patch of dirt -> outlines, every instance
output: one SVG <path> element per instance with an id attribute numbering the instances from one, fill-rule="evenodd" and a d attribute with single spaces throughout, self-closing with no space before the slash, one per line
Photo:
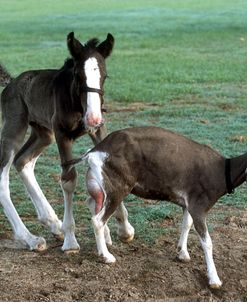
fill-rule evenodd
<path id="1" fill-rule="evenodd" d="M 239 136 L 235 136 L 231 138 L 230 137 L 230 141 L 235 142 L 241 142 L 239 143 L 246 142 L 247 141 L 247 137 L 240 135 Z"/>
<path id="2" fill-rule="evenodd" d="M 191 263 L 180 263 L 176 258 L 176 246 L 179 234 L 179 230 L 168 232 L 158 239 L 154 245 L 149 246 L 137 239 L 126 245 L 115 240 L 113 245 L 110 249 L 117 259 L 116 263 L 112 265 L 102 264 L 96 253 L 96 248 L 94 243 L 85 244 L 81 243 L 81 252 L 76 255 L 66 255 L 61 252 L 60 248 L 52 238 L 48 240 L 49 247 L 47 251 L 41 254 L 19 249 L 0 247 L 0 301 L 22 302 L 27 301 L 64 301 L 94 301 L 142 301 L 153 302 L 166 301 L 170 302 L 217 301 L 247 301 L 247 277 L 246 228 L 247 214 L 246 210 L 233 210 L 223 219 L 216 219 L 223 212 L 219 206 L 215 211 L 214 227 L 211 233 L 214 246 L 214 258 L 218 273 L 223 282 L 223 287 L 219 290 L 210 290 L 208 287 L 203 253 L 196 235 L 192 230 L 189 239 L 189 249 L 191 257 Z M 173 218 L 164 221 L 161 225 L 167 228 L 172 228 Z M 0 240 L 1 247 L 5 241 Z"/>
<path id="3" fill-rule="evenodd" d="M 106 110 L 111 113 L 114 112 L 134 112 L 141 111 L 147 108 L 152 108 L 158 105 L 156 104 L 146 104 L 142 102 L 133 102 L 129 104 L 125 105 L 124 105 L 121 103 L 113 102 L 115 103 L 109 103 Z"/>

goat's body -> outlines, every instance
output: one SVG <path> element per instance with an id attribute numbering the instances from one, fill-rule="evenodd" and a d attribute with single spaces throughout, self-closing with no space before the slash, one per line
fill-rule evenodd
<path id="1" fill-rule="evenodd" d="M 87 176 L 87 186 L 90 197 L 88 203 L 93 215 L 92 219 L 95 231 L 96 240 L 99 254 L 103 256 L 106 262 L 114 262 L 115 258 L 108 251 L 104 241 L 104 225 L 120 204 L 125 196 L 131 193 L 144 198 L 173 201 L 184 209 L 183 227 L 179 242 L 179 258 L 183 261 L 191 260 L 187 249 L 187 240 L 190 228 L 193 222 L 199 235 L 206 259 L 210 287 L 221 287 L 221 282 L 217 274 L 212 255 L 212 242 L 207 230 L 206 221 L 206 214 L 218 199 L 227 192 L 225 176 L 225 158 L 207 146 L 199 144 L 180 135 L 157 127 L 141 127 L 121 130 L 111 134 L 90 151 L 87 156 L 89 165 Z M 237 180 L 239 186 L 245 179 L 245 171 L 247 163 L 247 153 L 243 158 L 239 158 L 239 165 L 233 168 L 231 176 L 235 186 Z M 125 238 L 133 239 L 134 231 L 129 224 L 126 213 L 119 218 L 122 224 L 122 233 Z"/>
<path id="2" fill-rule="evenodd" d="M 172 201 L 186 208 L 186 202 L 182 196 L 184 191 L 188 198 L 196 198 L 195 192 L 201 195 L 205 190 L 205 183 L 208 187 L 207 198 L 211 200 L 212 204 L 224 193 L 224 165 L 225 161 L 222 156 L 208 147 L 192 141 L 182 136 L 160 128 L 152 127 L 141 127 L 117 131 L 109 135 L 95 150 L 106 153 L 110 152 L 109 157 L 104 164 L 105 184 L 107 187 L 107 191 L 118 186 L 120 187 L 117 191 L 120 195 L 130 192 L 138 196 L 145 198 Z M 191 192 L 187 192 L 187 188 L 192 188 Z M 125 185 L 124 189 L 121 189 L 123 182 Z M 209 203 L 208 208 L 212 207 Z"/>

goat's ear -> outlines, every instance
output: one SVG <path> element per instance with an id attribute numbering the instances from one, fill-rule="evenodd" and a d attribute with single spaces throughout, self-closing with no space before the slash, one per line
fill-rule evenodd
<path id="1" fill-rule="evenodd" d="M 111 54 L 114 44 L 114 38 L 109 32 L 106 39 L 106 40 L 101 43 L 97 48 L 98 52 L 105 58 L 106 58 Z"/>
<path id="2" fill-rule="evenodd" d="M 68 34 L 67 39 L 67 45 L 70 53 L 72 57 L 76 60 L 80 59 L 82 57 L 82 53 L 84 49 L 84 46 L 75 38 L 74 37 L 74 32 L 72 32 Z"/>

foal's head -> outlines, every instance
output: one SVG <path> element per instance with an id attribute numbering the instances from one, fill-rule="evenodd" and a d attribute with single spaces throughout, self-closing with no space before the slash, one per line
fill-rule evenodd
<path id="1" fill-rule="evenodd" d="M 72 31 L 67 38 L 67 42 L 70 53 L 74 60 L 74 76 L 73 85 L 74 93 L 79 97 L 84 114 L 84 121 L 86 129 L 93 129 L 98 127 L 104 123 L 102 114 L 103 92 L 103 85 L 107 75 L 105 65 L 105 60 L 111 53 L 114 43 L 114 39 L 112 35 L 108 33 L 106 40 L 101 43 L 96 39 L 91 39 L 83 46 L 78 40 L 74 38 L 74 34 Z"/>

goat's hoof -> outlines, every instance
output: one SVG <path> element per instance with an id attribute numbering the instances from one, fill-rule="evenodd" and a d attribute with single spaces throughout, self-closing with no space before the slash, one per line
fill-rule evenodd
<path id="1" fill-rule="evenodd" d="M 105 255 L 103 256 L 102 254 L 103 260 L 103 262 L 107 264 L 115 263 L 116 262 L 116 258 L 111 254 L 109 253 L 106 257 Z"/>
<path id="2" fill-rule="evenodd" d="M 183 263 L 187 263 L 191 261 L 190 256 L 189 258 L 185 258 L 181 257 L 178 256 L 178 260 Z"/>
<path id="3" fill-rule="evenodd" d="M 209 284 L 209 287 L 212 289 L 220 289 L 222 285 L 223 284 L 212 283 L 214 284 Z"/>
<path id="4" fill-rule="evenodd" d="M 128 237 L 122 237 L 124 236 L 120 237 L 119 236 L 120 241 L 122 241 L 124 243 L 131 243 L 129 242 L 133 241 L 134 237 L 134 234 Z"/>
<path id="5" fill-rule="evenodd" d="M 183 251 L 180 251 L 178 255 L 178 257 L 179 261 L 183 263 L 187 263 L 190 262 L 191 259 L 188 253 Z"/>

